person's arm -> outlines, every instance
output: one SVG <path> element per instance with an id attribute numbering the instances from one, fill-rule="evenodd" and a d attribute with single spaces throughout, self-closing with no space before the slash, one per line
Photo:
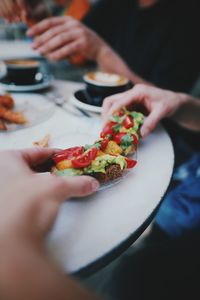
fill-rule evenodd
<path id="1" fill-rule="evenodd" d="M 85 289 L 76 281 L 72 279 L 66 274 L 56 267 L 55 263 L 47 256 L 46 251 L 42 252 L 32 247 L 32 245 L 23 244 L 23 241 L 11 241 L 9 247 L 1 246 L 1 256 L 0 261 L 1 265 L 0 270 L 0 290 L 1 300 L 42 300 L 46 299 L 51 300 L 78 300 L 82 299 L 87 300 L 93 300 L 98 299 L 93 294 Z"/>
<path id="2" fill-rule="evenodd" d="M 48 149 L 34 149 L 36 150 L 10 151 L 0 153 L 0 165 L 1 169 L 0 176 L 0 263 L 0 296 L 1 300 L 42 300 L 46 299 L 51 300 L 62 300 L 95 299 L 95 297 L 64 273 L 49 256 L 45 243 L 46 237 L 54 222 L 58 212 L 61 203 L 71 197 L 79 197 L 89 195 L 95 192 L 99 186 L 98 182 L 91 177 L 86 176 L 62 178 L 46 173 L 39 175 L 32 170 L 38 169 L 47 171 L 46 167 L 49 165 L 49 160 L 56 151 Z"/>
<path id="3" fill-rule="evenodd" d="M 99 49 L 96 59 L 96 61 L 98 65 L 100 70 L 105 71 L 103 72 L 116 73 L 122 75 L 126 77 L 135 84 L 141 83 L 146 84 L 150 84 L 150 83 L 132 71 L 128 66 L 125 61 L 121 58 L 119 54 L 114 51 L 109 45 L 105 44 Z"/>
<path id="4" fill-rule="evenodd" d="M 179 94 L 181 93 L 177 94 L 177 97 L 180 97 L 181 104 L 179 108 L 174 114 L 171 118 L 178 123 L 181 126 L 194 131 L 200 132 L 200 99 L 198 99 L 186 94 Z"/>
<path id="5" fill-rule="evenodd" d="M 105 99 L 103 105 L 103 112 L 102 114 L 105 122 L 111 114 L 118 109 L 123 106 L 137 106 L 138 104 L 144 106 L 148 113 L 147 117 L 145 119 L 144 123 L 141 128 L 141 135 L 144 137 L 148 135 L 156 126 L 162 119 L 167 118 L 171 118 L 180 125 L 188 129 L 196 131 L 200 131 L 200 100 L 194 98 L 188 95 L 160 89 L 155 87 L 139 84 L 132 89 L 124 93 L 112 96 Z"/>
<path id="6" fill-rule="evenodd" d="M 97 34 L 92 30 L 87 27 L 80 22 L 70 17 L 66 16 L 67 17 L 57 17 L 49 18 L 35 25 L 28 31 L 28 35 L 34 38 L 33 48 L 43 55 L 47 56 L 50 60 L 59 60 L 78 54 L 84 55 L 87 59 L 95 61 L 102 71 L 115 73 L 123 75 L 130 79 L 134 84 L 139 83 L 147 83 L 146 81 L 138 76 L 133 72 L 131 70 L 119 55 Z"/>

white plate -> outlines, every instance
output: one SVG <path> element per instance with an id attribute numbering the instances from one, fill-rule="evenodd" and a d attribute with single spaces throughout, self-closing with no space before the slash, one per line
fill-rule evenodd
<path id="1" fill-rule="evenodd" d="M 4 133 L 6 134 L 8 132 L 26 128 L 32 126 L 33 126 L 45 121 L 52 116 L 55 110 L 55 106 L 47 100 L 44 96 L 36 94 L 29 94 L 24 93 L 20 94 L 12 94 L 13 98 L 14 98 L 15 104 L 14 111 L 18 111 L 23 113 L 28 122 L 28 123 L 23 125 L 9 124 L 6 125 L 8 129 L 7 131 L 0 133 Z"/>
<path id="2" fill-rule="evenodd" d="M 97 136 L 93 134 L 89 134 L 80 128 L 80 129 L 81 130 L 77 129 L 71 132 L 67 132 L 58 136 L 50 141 L 50 147 L 64 149 L 77 146 L 83 146 L 87 144 L 93 144 L 98 138 Z"/>
<path id="3" fill-rule="evenodd" d="M 90 111 L 88 112 L 101 113 L 102 111 L 102 107 L 93 106 L 93 105 L 86 104 L 80 101 L 76 98 L 74 94 L 73 94 L 70 99 L 70 102 L 75 106 L 83 110 Z"/>

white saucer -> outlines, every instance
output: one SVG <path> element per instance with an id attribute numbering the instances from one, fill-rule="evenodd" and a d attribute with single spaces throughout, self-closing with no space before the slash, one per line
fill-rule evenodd
<path id="1" fill-rule="evenodd" d="M 6 91 L 11 92 L 29 92 L 38 91 L 49 87 L 51 83 L 53 78 L 52 77 L 45 74 L 42 82 L 30 85 L 16 85 L 12 83 L 4 83 L 0 82 L 0 86 Z"/>
<path id="2" fill-rule="evenodd" d="M 54 77 L 42 72 L 40 74 L 38 73 L 37 75 L 41 75 L 43 78 L 43 80 L 37 83 L 29 85 L 16 85 L 13 83 L 6 83 L 2 82 L 4 77 L 6 76 L 6 68 L 4 63 L 0 61 L 0 87 L 4 90 L 10 92 L 29 92 L 38 91 L 49 87 L 52 81 L 53 78 Z"/>
<path id="3" fill-rule="evenodd" d="M 82 102 L 75 97 L 75 94 L 73 94 L 70 99 L 70 102 L 75 106 L 83 110 L 90 111 L 88 112 L 101 113 L 102 111 L 102 107 L 86 104 Z"/>

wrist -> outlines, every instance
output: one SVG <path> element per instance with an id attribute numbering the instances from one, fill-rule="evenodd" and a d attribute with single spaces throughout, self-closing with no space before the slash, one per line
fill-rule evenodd
<path id="1" fill-rule="evenodd" d="M 98 65 L 103 65 L 106 60 L 107 62 L 107 59 L 113 55 L 113 52 L 109 45 L 108 45 L 102 41 L 98 47 L 98 49 L 96 55 L 96 59 L 95 59 Z"/>

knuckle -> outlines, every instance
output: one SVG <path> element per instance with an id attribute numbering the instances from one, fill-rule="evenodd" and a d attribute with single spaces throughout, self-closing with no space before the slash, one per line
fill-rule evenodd
<path id="1" fill-rule="evenodd" d="M 62 44 L 65 40 L 65 33 L 63 33 L 57 36 L 57 43 Z"/>

